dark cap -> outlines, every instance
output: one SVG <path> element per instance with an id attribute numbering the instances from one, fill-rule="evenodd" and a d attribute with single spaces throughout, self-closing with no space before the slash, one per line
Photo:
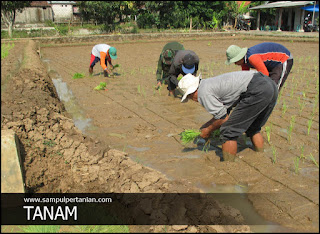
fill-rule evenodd
<path id="1" fill-rule="evenodd" d="M 165 50 L 162 54 L 162 58 L 163 56 L 162 62 L 167 65 L 171 65 L 172 61 L 174 57 L 174 53 L 171 49 L 167 49 L 169 50 Z"/>
<path id="2" fill-rule="evenodd" d="M 195 57 L 191 54 L 186 54 L 183 59 L 182 70 L 185 74 L 191 73 L 192 74 L 195 70 L 195 65 L 196 61 Z"/>

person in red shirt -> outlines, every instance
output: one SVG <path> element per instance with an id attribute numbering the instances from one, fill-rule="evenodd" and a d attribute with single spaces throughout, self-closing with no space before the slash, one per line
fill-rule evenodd
<path id="1" fill-rule="evenodd" d="M 250 68 L 254 68 L 258 71 L 265 75 L 270 77 L 277 85 L 278 89 L 280 90 L 284 84 L 292 68 L 293 64 L 293 57 L 291 53 L 287 48 L 280 44 L 271 42 L 264 42 L 249 48 L 241 48 L 235 45 L 229 46 L 226 52 L 227 59 L 225 63 L 229 65 L 229 64 L 234 63 L 242 67 L 242 70 L 250 70 Z"/>
<path id="2" fill-rule="evenodd" d="M 112 60 L 117 58 L 117 52 L 116 48 L 110 46 L 106 44 L 98 44 L 94 46 L 91 53 L 91 57 L 89 69 L 90 76 L 93 72 L 93 67 L 94 67 L 96 63 L 100 61 L 101 67 L 103 68 L 104 72 L 104 76 L 106 77 L 110 74 L 112 69 L 113 69 Z M 107 64 L 108 62 L 110 66 L 110 69 L 108 69 Z"/>

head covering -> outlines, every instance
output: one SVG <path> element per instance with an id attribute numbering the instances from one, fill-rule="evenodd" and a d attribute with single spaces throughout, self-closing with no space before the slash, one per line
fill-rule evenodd
<path id="1" fill-rule="evenodd" d="M 226 59 L 225 64 L 230 65 L 232 63 L 236 62 L 240 60 L 246 55 L 248 48 L 239 48 L 241 47 L 234 45 L 230 45 L 232 46 L 229 46 L 226 52 L 227 60 Z"/>
<path id="2" fill-rule="evenodd" d="M 162 54 L 162 62 L 167 65 L 171 65 L 172 62 L 174 57 L 174 51 L 170 49 L 165 50 Z"/>
<path id="3" fill-rule="evenodd" d="M 198 77 L 196 77 L 190 73 L 186 75 L 179 81 L 178 86 L 180 89 L 184 94 L 181 100 L 181 102 L 187 102 L 188 100 L 187 96 L 190 94 L 194 93 L 198 88 L 201 77 L 201 75 L 200 73 Z"/>
<path id="4" fill-rule="evenodd" d="M 182 70 L 185 74 L 192 73 L 190 74 L 194 73 L 195 69 L 195 65 L 196 61 L 194 56 L 191 54 L 186 54 L 183 59 Z"/>
<path id="5" fill-rule="evenodd" d="M 112 59 L 116 59 L 117 57 L 117 52 L 116 48 L 112 47 L 110 47 L 108 53 L 109 51 L 109 54 L 111 58 Z"/>

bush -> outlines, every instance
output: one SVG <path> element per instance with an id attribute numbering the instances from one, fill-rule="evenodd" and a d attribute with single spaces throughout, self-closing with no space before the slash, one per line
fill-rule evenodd
<path id="1" fill-rule="evenodd" d="M 137 24 L 139 28 L 144 28 L 142 29 L 151 28 L 154 26 L 158 26 L 157 27 L 159 26 L 158 20 L 159 22 L 158 17 L 153 14 L 147 12 L 142 14 L 137 17 Z"/>
<path id="2" fill-rule="evenodd" d="M 57 25 L 56 24 L 55 29 L 58 31 L 59 35 L 62 35 L 63 36 L 68 34 L 69 29 L 68 25 L 60 24 L 61 25 Z"/>

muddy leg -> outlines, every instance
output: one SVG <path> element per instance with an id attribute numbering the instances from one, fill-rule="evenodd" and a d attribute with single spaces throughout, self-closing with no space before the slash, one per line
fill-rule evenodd
<path id="1" fill-rule="evenodd" d="M 237 148 L 237 141 L 226 141 L 222 146 L 223 157 L 224 161 L 230 161 L 234 162 L 236 158 Z"/>
<path id="2" fill-rule="evenodd" d="M 259 152 L 263 152 L 264 150 L 264 141 L 262 136 L 260 132 L 258 133 L 257 133 L 251 137 L 251 140 L 254 146 L 256 151 Z"/>

